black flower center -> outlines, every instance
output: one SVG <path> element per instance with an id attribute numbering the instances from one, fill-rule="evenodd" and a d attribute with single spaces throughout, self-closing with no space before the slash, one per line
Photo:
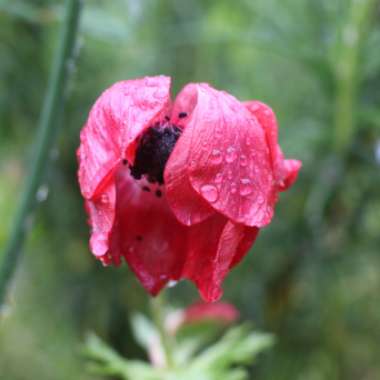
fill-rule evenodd
<path id="1" fill-rule="evenodd" d="M 181 129 L 176 126 L 167 123 L 165 124 L 156 123 L 155 125 L 146 130 L 140 139 L 137 147 L 134 164 L 130 169 L 131 175 L 136 179 L 140 179 L 145 174 L 149 182 L 163 184 L 164 182 L 163 175 L 166 163 L 181 133 Z"/>

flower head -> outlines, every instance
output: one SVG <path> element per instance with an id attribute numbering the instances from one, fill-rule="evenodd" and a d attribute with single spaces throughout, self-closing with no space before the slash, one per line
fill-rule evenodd
<path id="1" fill-rule="evenodd" d="M 267 106 L 259 101 L 241 102 L 227 92 L 219 91 L 204 83 L 186 85 L 172 104 L 170 97 L 170 77 L 157 76 L 119 82 L 107 89 L 97 100 L 81 133 L 81 142 L 78 151 L 80 188 L 84 198 L 91 228 L 90 249 L 106 265 L 119 265 L 123 256 L 144 287 L 154 296 L 170 281 L 188 278 L 196 284 L 204 300 L 215 301 L 222 295 L 221 284 L 229 270 L 241 260 L 252 245 L 260 228 L 271 222 L 279 192 L 285 190 L 295 181 L 301 162 L 294 160 L 285 160 L 277 141 L 277 124 L 273 111 Z"/>

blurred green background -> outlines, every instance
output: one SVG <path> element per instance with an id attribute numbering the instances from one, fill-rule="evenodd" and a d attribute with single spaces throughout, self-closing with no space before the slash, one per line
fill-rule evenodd
<path id="1" fill-rule="evenodd" d="M 80 131 L 91 105 L 103 89 L 118 80 L 162 73 L 174 77 L 174 93 L 189 81 L 206 81 L 243 99 L 261 99 L 276 111 L 280 126 L 280 142 L 287 156 L 302 159 L 303 167 L 296 185 L 281 197 L 273 223 L 262 231 L 248 258 L 229 275 L 225 285 L 224 300 L 234 303 L 241 311 L 243 320 L 252 320 L 258 329 L 275 333 L 278 343 L 252 367 L 252 379 L 265 380 L 380 379 L 380 107 L 380 3 L 372 0 L 84 0 L 77 60 L 73 62 L 68 101 L 63 117 L 56 122 L 62 123 L 57 145 L 51 147 L 51 163 L 38 194 L 41 205 L 29 222 L 32 228 L 0 326 L 0 380 L 41 379 L 96 379 L 86 373 L 80 349 L 86 331 L 96 331 L 125 355 L 138 358 L 143 354 L 132 338 L 128 318 L 131 311 L 146 309 L 147 297 L 127 267 L 103 269 L 88 251 L 88 229 L 76 179 L 76 151 Z M 27 166 L 62 16 L 63 2 L 50 0 L 0 1 L 0 247 L 4 246 L 25 178 L 28 174 Z M 184 306 L 198 299 L 196 290 L 187 282 L 169 291 L 172 305 Z"/>

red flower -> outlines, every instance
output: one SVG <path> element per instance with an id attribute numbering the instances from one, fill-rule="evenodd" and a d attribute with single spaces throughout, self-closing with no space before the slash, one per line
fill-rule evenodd
<path id="1" fill-rule="evenodd" d="M 154 296 L 171 280 L 189 279 L 196 284 L 203 298 L 208 301 L 215 301 L 222 295 L 221 284 L 228 271 L 241 260 L 253 243 L 260 228 L 268 224 L 272 218 L 279 191 L 283 191 L 295 181 L 301 162 L 294 160 L 285 160 L 277 141 L 277 123 L 272 110 L 262 103 L 255 101 L 243 103 L 227 93 L 213 88 L 207 84 L 187 84 L 172 104 L 170 98 L 170 77 L 159 76 L 119 82 L 107 89 L 97 100 L 81 133 L 81 143 L 78 150 L 79 168 L 79 181 L 92 229 L 90 243 L 93 254 L 105 264 L 119 265 L 123 256 L 145 288 Z"/>
<path id="2" fill-rule="evenodd" d="M 201 303 L 197 303 L 192 305 L 185 310 L 184 315 L 184 324 L 189 323 L 193 323 L 205 321 L 213 321 L 220 322 L 225 324 L 229 324 L 235 322 L 239 317 L 239 311 L 232 304 L 220 302 L 217 302 L 212 304 Z"/>

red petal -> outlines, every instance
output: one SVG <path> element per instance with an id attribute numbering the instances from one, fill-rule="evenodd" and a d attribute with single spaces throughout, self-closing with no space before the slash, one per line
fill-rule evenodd
<path id="1" fill-rule="evenodd" d="M 178 103 L 188 115 L 183 123 L 185 128 L 176 145 L 176 150 L 186 156 L 188 177 L 193 188 L 210 206 L 235 222 L 251 226 L 263 226 L 269 223 L 273 214 L 273 207 L 277 198 L 272 169 L 270 155 L 263 130 L 243 104 L 227 93 L 215 90 L 206 84 L 190 84 L 183 89 L 176 99 L 173 113 Z M 186 109 L 186 99 L 188 99 L 188 109 Z M 174 155 L 170 159 L 176 160 Z"/>
<path id="2" fill-rule="evenodd" d="M 236 307 L 231 304 L 227 303 L 219 302 L 211 304 L 199 302 L 188 307 L 185 311 L 184 320 L 184 324 L 187 323 L 201 322 L 207 320 L 213 320 L 218 321 L 224 323 L 231 323 L 235 321 L 239 318 L 239 312 Z"/>
<path id="3" fill-rule="evenodd" d="M 182 147 L 190 145 L 189 134 L 184 134 L 180 137 L 181 143 L 176 145 L 170 156 L 166 166 L 164 175 L 165 181 L 166 194 L 169 205 L 178 220 L 182 223 L 189 226 L 203 221 L 215 212 L 192 187 L 188 177 L 187 165 L 189 148 L 185 149 Z"/>
<path id="4" fill-rule="evenodd" d="M 184 268 L 184 272 L 183 276 L 193 281 L 198 288 L 203 299 L 208 302 L 217 301 L 222 295 L 222 291 L 221 286 L 224 279 L 233 264 L 234 259 L 237 255 L 241 256 L 241 244 L 245 237 L 245 227 L 228 221 L 223 217 L 219 215 L 215 215 L 204 222 L 190 227 L 188 240 L 189 244 L 187 259 Z M 249 248 L 245 244 L 244 248 Z"/>
<path id="5" fill-rule="evenodd" d="M 280 185 L 279 187 L 280 191 L 284 191 L 291 187 L 296 180 L 298 175 L 298 173 L 302 165 L 301 161 L 292 159 L 289 159 L 284 161 L 284 177 L 283 181 Z"/>
<path id="6" fill-rule="evenodd" d="M 133 143 L 137 136 L 157 119 L 162 117 L 163 113 L 168 111 L 170 99 L 170 77 L 159 76 L 118 82 L 105 91 L 98 99 L 92 109 L 86 124 L 81 133 L 81 143 L 77 153 L 79 161 L 79 182 L 83 196 L 88 199 L 97 197 L 108 184 L 109 178 L 113 176 L 113 171 L 120 161 L 125 158 L 132 162 L 135 147 Z"/>
<path id="7" fill-rule="evenodd" d="M 114 260 L 108 253 L 109 247 L 109 239 L 114 221 L 115 211 L 115 185 L 112 183 L 104 190 L 102 195 L 93 201 L 91 200 L 86 200 L 85 203 L 86 209 L 89 216 L 89 222 L 91 229 L 90 248 L 93 254 L 101 260 L 106 266 L 112 262 L 117 265 L 120 263 L 120 258 L 115 256 Z"/>
<path id="8" fill-rule="evenodd" d="M 242 232 L 242 237 L 238 246 L 234 257 L 230 265 L 230 268 L 232 268 L 238 264 L 245 256 L 249 251 L 254 243 L 257 237 L 260 230 L 259 228 L 255 227 L 244 227 L 244 229 Z M 237 229 L 240 226 L 236 226 Z"/>
<path id="9" fill-rule="evenodd" d="M 125 257 L 129 265 L 145 288 L 154 296 L 170 280 L 179 280 L 186 256 L 186 236 L 187 228 L 178 222 L 168 206 L 164 194 L 160 197 L 156 197 L 153 185 L 134 180 L 129 174 L 129 170 L 123 167 L 117 172 L 116 213 L 115 223 L 113 229 L 111 251 Z M 150 192 L 141 190 L 146 184 L 151 188 Z"/>
<path id="10" fill-rule="evenodd" d="M 272 109 L 264 103 L 257 101 L 250 101 L 245 103 L 247 108 L 258 120 L 265 132 L 272 159 L 272 165 L 275 176 L 276 182 L 280 191 L 283 191 L 290 187 L 295 181 L 302 163 L 297 160 L 284 160 L 284 155 L 278 143 L 278 124 L 274 113 Z"/>

